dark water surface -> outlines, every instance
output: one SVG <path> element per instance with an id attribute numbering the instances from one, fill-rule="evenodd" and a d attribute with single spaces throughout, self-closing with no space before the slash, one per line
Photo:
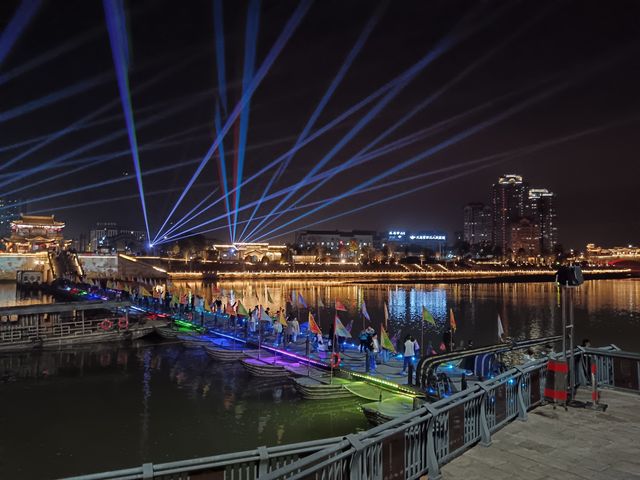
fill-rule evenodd
<path id="1" fill-rule="evenodd" d="M 0 479 L 51 478 L 135 466 L 148 461 L 157 463 L 249 449 L 262 445 L 275 445 L 340 435 L 366 428 L 367 424 L 357 402 L 352 401 L 335 404 L 307 402 L 300 398 L 289 380 L 261 380 L 249 375 L 239 363 L 224 364 L 211 361 L 204 352 L 185 349 L 179 344 L 153 344 L 141 342 L 134 346 L 103 346 L 91 349 L 6 356 L 0 358 L 0 368 L 6 376 L 0 386 Z"/>
<path id="2" fill-rule="evenodd" d="M 316 402 L 301 400 L 288 380 L 259 380 L 247 374 L 239 363 L 227 364 L 214 363 L 202 352 L 187 351 L 178 344 L 149 340 L 131 346 L 109 345 L 58 352 L 0 355 L 0 479 L 51 478 L 135 466 L 147 461 L 157 463 L 345 434 L 368 427 L 356 401 Z M 507 334 L 517 339 L 557 334 L 562 330 L 557 288 L 551 283 L 525 283 L 436 285 L 342 284 L 335 282 L 222 282 L 217 287 L 242 298 L 245 305 L 252 306 L 259 301 L 277 309 L 293 291 L 302 294 L 326 332 L 332 315 L 335 297 L 348 305 L 348 311 L 339 313 L 346 325 L 352 320 L 355 334 L 363 326 L 359 306 L 364 299 L 376 328 L 383 318 L 383 301 L 389 302 L 389 333 L 421 333 L 423 304 L 433 313 L 438 326 L 425 326 L 425 338 L 438 343 L 452 307 L 458 324 L 457 340 L 472 339 L 477 346 L 496 342 L 498 313 L 502 318 Z M 576 338 L 589 337 L 594 345 L 614 343 L 626 350 L 640 351 L 640 279 L 589 281 L 575 291 Z M 212 286 L 188 282 L 192 290 L 211 298 Z M 300 319 L 306 319 L 307 309 L 300 307 Z M 316 309 L 318 299 L 327 306 Z M 273 302 L 267 302 L 267 289 Z"/>

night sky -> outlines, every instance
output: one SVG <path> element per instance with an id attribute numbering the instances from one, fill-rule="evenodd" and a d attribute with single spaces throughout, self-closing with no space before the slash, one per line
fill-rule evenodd
<path id="1" fill-rule="evenodd" d="M 521 173 L 532 187 L 548 188 L 558 195 L 559 237 L 565 247 L 583 248 L 588 241 L 611 246 L 637 242 L 640 235 L 637 153 L 640 146 L 640 2 L 630 1 L 476 2 L 478 1 L 391 1 L 314 126 L 315 131 L 419 61 L 451 32 L 463 32 L 459 41 L 425 68 L 332 158 L 321 171 L 341 164 L 488 52 L 494 52 L 375 148 L 483 105 L 481 109 L 412 144 L 338 174 L 302 204 L 344 193 L 388 169 L 560 84 L 556 92 L 401 171 L 384 176 L 379 182 L 406 179 L 404 183 L 349 197 L 273 233 L 272 237 L 435 181 L 432 187 L 309 227 L 327 229 L 442 229 L 451 233 L 462 228 L 462 207 L 471 200 L 488 202 L 491 184 L 503 173 Z M 31 212 L 53 213 L 67 222 L 70 235 L 88 230 L 96 221 L 113 221 L 135 229 L 145 228 L 139 198 L 111 199 L 138 194 L 132 159 L 127 153 L 100 163 L 80 159 L 125 151 L 129 148 L 102 1 L 45 1 L 0 66 L 0 182 L 13 181 L 1 187 L 0 196 L 31 199 L 121 177 L 123 181 L 28 204 Z M 125 2 L 130 46 L 132 102 L 136 124 L 163 111 L 166 117 L 137 129 L 141 163 L 151 231 L 156 232 L 215 138 L 214 113 L 218 97 L 212 1 L 152 1 Z M 378 5 L 372 1 L 315 1 L 251 99 L 245 177 L 290 149 Z M 226 0 L 224 6 L 227 99 L 230 111 L 240 99 L 248 2 Z M 272 190 L 276 191 L 296 183 L 364 117 L 375 101 L 299 151 Z M 255 64 L 260 65 L 298 4 L 292 1 L 266 0 L 261 5 Z M 413 179 L 412 176 L 603 126 L 609 128 L 496 164 L 487 162 Z M 89 121 L 99 124 L 68 133 L 7 167 L 7 163 L 38 143 L 6 148 L 65 128 L 111 102 L 114 106 Z M 212 157 L 177 213 L 181 216 L 219 184 L 218 166 Z M 113 134 L 114 138 L 66 159 L 75 165 L 32 173 L 30 169 Z M 274 170 L 242 188 L 241 205 L 259 198 Z M 32 108 L 38 100 L 75 84 L 82 91 L 41 108 Z M 20 2 L 7 0 L 0 4 L 0 30 L 4 30 Z M 234 130 L 224 140 L 229 183 L 233 183 Z M 195 163 L 159 174 L 143 175 L 150 170 L 191 160 Z M 51 59 L 21 74 L 18 69 L 51 52 Z M 284 215 L 266 230 L 270 231 L 309 209 Z M 225 213 L 221 202 L 199 221 Z M 100 203 L 55 211 L 59 207 L 94 201 Z M 266 214 L 277 200 L 263 204 L 257 215 Z M 226 229 L 207 235 L 227 241 Z M 58 175 L 85 163 L 88 167 L 68 175 Z M 287 206 L 310 187 L 303 185 Z M 5 175 L 14 172 L 29 173 L 18 179 Z M 252 208 L 240 213 L 239 220 L 248 218 Z M 160 74 L 160 81 L 145 85 Z M 210 227 L 226 226 L 225 220 Z"/>

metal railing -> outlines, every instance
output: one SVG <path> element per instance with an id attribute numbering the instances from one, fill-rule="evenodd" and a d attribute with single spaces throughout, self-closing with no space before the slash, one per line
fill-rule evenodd
<path id="1" fill-rule="evenodd" d="M 335 438 L 267 448 L 263 447 L 251 451 L 155 465 L 147 463 L 141 467 L 76 477 L 72 480 L 138 479 L 185 480 L 197 473 L 210 478 L 233 480 L 282 480 L 286 479 L 351 480 L 372 480 L 389 478 L 409 480 L 417 479 L 428 473 L 430 480 L 442 479 L 439 468 L 478 443 L 485 446 L 491 445 L 491 435 L 515 419 L 526 421 L 530 410 L 542 404 L 548 357 L 511 369 L 493 378 L 433 403 L 415 399 L 420 403 L 414 411 L 363 432 Z M 615 346 L 600 349 L 577 348 L 576 359 L 584 367 L 590 362 L 596 362 L 596 379 L 599 386 L 618 388 L 640 392 L 640 354 L 619 351 Z M 585 384 L 588 378 L 580 373 L 581 367 L 576 376 L 576 384 Z M 562 357 L 559 353 L 551 356 L 556 359 Z"/>

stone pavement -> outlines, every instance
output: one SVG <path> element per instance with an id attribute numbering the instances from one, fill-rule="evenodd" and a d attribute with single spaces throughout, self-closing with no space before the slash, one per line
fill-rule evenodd
<path id="1" fill-rule="evenodd" d="M 567 411 L 560 407 L 544 406 L 529 412 L 528 422 L 514 421 L 492 436 L 492 444 L 489 448 L 477 445 L 442 468 L 443 480 L 473 480 L 477 479 L 498 480 L 537 480 L 550 479 L 573 480 L 593 479 L 602 480 L 640 480 L 640 395 L 604 390 L 602 394 L 602 402 L 610 405 L 605 412 L 571 408 Z M 587 400 L 589 391 L 579 393 L 578 399 Z"/>

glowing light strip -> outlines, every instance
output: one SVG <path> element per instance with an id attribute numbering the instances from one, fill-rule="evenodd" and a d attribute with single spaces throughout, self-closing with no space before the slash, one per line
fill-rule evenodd
<path id="1" fill-rule="evenodd" d="M 2 64 L 27 25 L 38 10 L 41 4 L 41 0 L 23 0 L 9 22 L 0 35 L 0 65 Z"/>
<path id="2" fill-rule="evenodd" d="M 302 0 L 288 21 L 283 31 L 278 38 L 264 61 L 256 73 L 249 87 L 233 110 L 223 128 L 205 155 L 200 164 L 187 184 L 182 194 L 180 195 L 160 229 L 161 231 L 177 209 L 193 184 L 197 179 L 208 162 L 239 115 L 246 102 L 249 101 L 250 97 L 255 91 L 271 66 L 289 39 L 296 29 L 313 2 L 310 0 Z"/>

